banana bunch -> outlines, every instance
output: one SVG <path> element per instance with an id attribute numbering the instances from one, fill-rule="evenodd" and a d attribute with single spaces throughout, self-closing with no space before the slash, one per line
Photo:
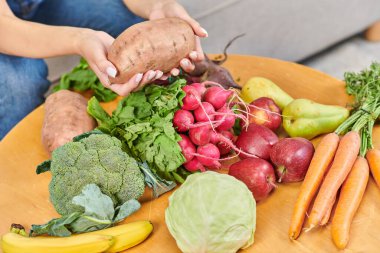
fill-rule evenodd
<path id="1" fill-rule="evenodd" d="M 123 251 L 136 245 L 142 242 L 149 236 L 153 229 L 153 225 L 148 221 L 139 221 L 117 226 L 102 230 L 65 237 L 26 237 L 22 235 L 10 232 L 2 236 L 1 241 L 2 249 L 4 253 L 97 253 L 104 252 L 111 253 Z"/>

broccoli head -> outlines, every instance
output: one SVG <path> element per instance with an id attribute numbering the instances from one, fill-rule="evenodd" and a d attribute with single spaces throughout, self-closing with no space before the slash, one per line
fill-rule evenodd
<path id="1" fill-rule="evenodd" d="M 52 178 L 49 187 L 51 201 L 59 214 L 66 215 L 76 211 L 83 212 L 83 208 L 72 203 L 73 197 L 79 195 L 86 184 L 94 184 L 98 185 L 102 192 L 111 198 L 115 206 L 120 205 L 131 199 L 137 199 L 142 196 L 145 188 L 144 174 L 140 170 L 139 166 L 134 158 L 128 156 L 122 149 L 122 144 L 117 138 L 104 134 L 93 134 L 78 141 L 70 142 L 60 147 L 53 151 L 50 167 Z"/>

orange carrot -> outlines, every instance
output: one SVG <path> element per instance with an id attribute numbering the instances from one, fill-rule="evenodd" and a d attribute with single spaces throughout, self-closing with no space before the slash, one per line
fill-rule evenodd
<path id="1" fill-rule="evenodd" d="M 308 220 L 309 222 L 309 229 L 319 225 L 328 209 L 329 205 L 333 200 L 344 181 L 352 168 L 355 161 L 359 153 L 360 146 L 361 142 L 360 136 L 356 131 L 351 131 L 344 135 L 340 141 L 339 145 L 336 152 L 332 165 L 325 178 L 318 193 L 311 212 Z"/>
<path id="2" fill-rule="evenodd" d="M 373 177 L 374 177 L 376 183 L 380 188 L 380 150 L 374 149 L 372 149 L 367 152 L 366 157 L 369 164 L 370 169 Z"/>
<path id="3" fill-rule="evenodd" d="M 305 217 L 307 211 L 312 200 L 316 194 L 325 174 L 329 167 L 334 157 L 339 141 L 339 136 L 334 133 L 330 133 L 323 137 L 320 143 L 317 147 L 300 190 L 294 209 L 288 234 L 291 240 L 295 240 L 300 234 Z"/>
<path id="4" fill-rule="evenodd" d="M 332 238 L 336 246 L 340 249 L 344 249 L 348 243 L 349 237 L 350 227 L 354 216 L 360 204 L 362 199 L 368 182 L 369 176 L 369 167 L 366 159 L 362 157 L 358 157 L 351 171 L 343 185 L 341 191 L 337 206 L 332 220 L 332 225 L 331 230 Z"/>
<path id="5" fill-rule="evenodd" d="M 323 226 L 327 224 L 330 218 L 332 210 L 336 200 L 336 195 L 331 203 L 329 203 L 329 206 L 320 223 L 321 226 Z"/>

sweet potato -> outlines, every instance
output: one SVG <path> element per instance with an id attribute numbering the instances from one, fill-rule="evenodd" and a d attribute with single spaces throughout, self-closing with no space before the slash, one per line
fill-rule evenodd
<path id="1" fill-rule="evenodd" d="M 50 153 L 58 147 L 72 140 L 76 136 L 92 130 L 96 127 L 96 123 L 94 119 L 87 114 L 87 100 L 79 94 L 68 90 L 62 90 L 52 94 L 47 98 L 44 106 L 45 108 L 45 113 L 42 131 L 42 142 L 48 152 Z"/>
<path id="2" fill-rule="evenodd" d="M 187 57 L 189 53 L 195 49 L 195 36 L 193 30 L 187 22 L 178 18 L 167 18 L 150 21 L 142 22 L 132 26 L 119 35 L 112 44 L 108 53 L 108 59 L 115 65 L 118 70 L 118 75 L 114 78 L 110 78 L 111 83 L 124 83 L 129 80 L 132 76 L 138 73 L 144 73 L 149 70 L 160 70 L 165 73 L 178 66 L 181 59 Z"/>

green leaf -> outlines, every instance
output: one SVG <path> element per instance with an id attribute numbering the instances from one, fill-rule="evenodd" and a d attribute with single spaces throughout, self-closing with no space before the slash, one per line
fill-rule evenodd
<path id="1" fill-rule="evenodd" d="M 80 195 L 76 196 L 72 199 L 72 203 L 76 205 L 82 206 L 85 210 L 84 215 L 95 217 L 101 220 L 112 220 L 114 215 L 114 211 L 112 199 L 108 196 L 102 193 L 100 189 L 97 185 L 93 184 L 88 184 L 82 189 L 82 193 Z"/>
<path id="2" fill-rule="evenodd" d="M 102 129 L 104 129 L 111 130 L 108 128 L 110 128 L 109 124 L 111 124 L 111 118 L 108 114 L 101 106 L 98 100 L 94 97 L 92 97 L 88 102 L 87 108 L 87 112 L 94 118 L 95 118 Z"/>
<path id="3" fill-rule="evenodd" d="M 36 174 L 40 174 L 45 172 L 50 171 L 51 161 L 52 160 L 47 160 L 38 165 L 36 170 Z"/>
<path id="4" fill-rule="evenodd" d="M 117 214 L 113 220 L 113 223 L 117 223 L 123 220 L 141 208 L 141 205 L 137 200 L 133 199 L 132 199 L 127 201 L 117 209 Z"/>
<path id="5" fill-rule="evenodd" d="M 48 234 L 54 236 L 69 236 L 73 233 L 80 233 L 94 231 L 106 228 L 112 226 L 113 224 L 122 220 L 139 209 L 140 205 L 137 200 L 131 200 L 118 207 L 114 208 L 113 203 L 110 197 L 102 193 L 99 187 L 94 184 L 89 184 L 82 188 L 82 193 L 73 198 L 72 203 L 84 207 L 84 213 L 77 212 L 54 219 L 43 225 L 32 225 L 31 236 L 34 236 L 44 234 Z"/>
<path id="6" fill-rule="evenodd" d="M 171 181 L 165 180 L 161 178 L 153 172 L 151 170 L 147 164 L 146 163 L 142 163 L 141 165 L 140 163 L 140 167 L 145 176 L 145 182 L 148 186 L 150 188 L 153 190 L 153 194 L 154 198 L 156 198 L 165 193 L 175 188 L 176 184 L 175 182 Z"/>
<path id="7" fill-rule="evenodd" d="M 81 212 L 74 212 L 74 213 L 54 219 L 50 220 L 48 223 L 41 225 L 32 225 L 30 233 L 30 236 L 35 236 L 39 235 L 48 234 L 52 236 L 56 236 L 65 237 L 69 236 L 72 234 L 68 227 L 69 227 L 70 224 L 81 216 Z"/>

